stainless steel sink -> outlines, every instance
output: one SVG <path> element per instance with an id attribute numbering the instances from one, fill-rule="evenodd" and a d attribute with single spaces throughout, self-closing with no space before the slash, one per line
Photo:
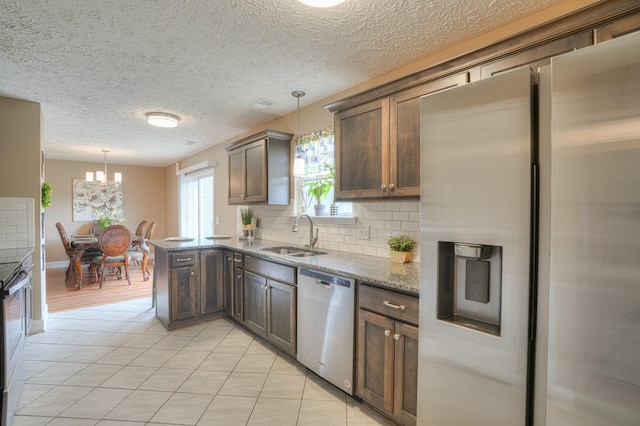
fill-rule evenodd
<path id="1" fill-rule="evenodd" d="M 287 246 L 277 246 L 264 248 L 262 250 L 278 254 L 290 256 L 295 257 L 306 257 L 326 254 L 326 252 L 319 251 L 313 250 L 309 250 L 297 247 Z"/>

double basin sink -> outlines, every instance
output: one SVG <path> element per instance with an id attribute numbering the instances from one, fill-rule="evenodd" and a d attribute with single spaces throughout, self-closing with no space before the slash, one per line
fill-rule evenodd
<path id="1" fill-rule="evenodd" d="M 320 251 L 306 249 L 290 246 L 275 246 L 261 249 L 264 251 L 287 256 L 292 257 L 308 257 L 312 256 L 323 255 L 327 253 Z"/>

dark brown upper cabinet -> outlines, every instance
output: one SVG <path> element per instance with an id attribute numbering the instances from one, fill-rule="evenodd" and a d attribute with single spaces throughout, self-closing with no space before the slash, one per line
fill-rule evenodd
<path id="1" fill-rule="evenodd" d="M 460 85 L 468 82 L 468 73 L 464 72 L 459 74 L 417 86 L 387 97 L 344 110 L 335 112 L 336 192 L 336 200 L 370 199 L 396 197 L 420 197 L 420 97 L 435 92 Z"/>
<path id="2" fill-rule="evenodd" d="M 290 198 L 290 145 L 293 134 L 271 130 L 266 130 L 225 146 L 228 152 L 229 180 L 228 204 L 233 205 L 260 204 L 288 205 Z"/>

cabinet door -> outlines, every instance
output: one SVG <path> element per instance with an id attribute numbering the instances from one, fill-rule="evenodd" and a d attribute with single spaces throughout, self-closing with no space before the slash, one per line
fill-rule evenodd
<path id="1" fill-rule="evenodd" d="M 245 270 L 244 273 L 244 323 L 246 327 L 255 333 L 266 338 L 267 286 L 267 279 L 261 276 Z"/>
<path id="2" fill-rule="evenodd" d="M 247 145 L 245 148 L 245 203 L 267 202 L 267 153 L 266 148 L 267 140 L 265 139 Z"/>
<path id="3" fill-rule="evenodd" d="M 228 204 L 243 204 L 245 195 L 245 163 L 244 158 L 245 154 L 243 148 L 239 148 L 229 152 L 228 156 L 229 176 L 228 175 L 229 183 Z"/>
<path id="4" fill-rule="evenodd" d="M 357 365 L 357 394 L 372 404 L 390 413 L 393 411 L 393 385 L 394 363 L 394 341 L 393 337 L 394 321 L 381 315 L 359 309 L 358 332 Z"/>
<path id="5" fill-rule="evenodd" d="M 389 177 L 384 182 L 387 188 L 385 193 L 391 196 L 403 197 L 412 196 L 419 197 L 420 193 L 420 97 L 435 92 L 467 83 L 469 74 L 465 72 L 460 74 L 432 82 L 404 91 L 389 98 Z"/>
<path id="6" fill-rule="evenodd" d="M 235 272 L 233 276 L 233 287 L 232 292 L 233 296 L 232 301 L 232 314 L 235 319 L 239 322 L 244 322 L 244 317 L 243 313 L 244 301 L 243 295 L 244 293 L 243 289 L 244 277 L 244 270 L 240 267 L 236 267 Z"/>
<path id="7" fill-rule="evenodd" d="M 200 255 L 200 314 L 206 314 L 216 312 L 222 310 L 223 306 L 223 270 L 224 266 L 223 259 L 223 252 L 218 249 L 213 250 L 201 250 Z"/>
<path id="8" fill-rule="evenodd" d="M 388 135 L 389 103 L 388 98 L 371 102 L 336 114 L 335 119 L 335 150 L 336 178 L 335 189 L 336 199 L 349 199 L 379 197 L 386 194 L 380 187 L 386 183 L 389 171 L 389 154 Z"/>
<path id="9" fill-rule="evenodd" d="M 297 298 L 296 300 L 297 291 L 296 287 L 272 280 L 267 280 L 268 289 L 267 306 L 267 339 L 279 348 L 293 355 L 296 353 L 296 340 Z"/>
<path id="10" fill-rule="evenodd" d="M 415 425 L 417 412 L 417 390 L 418 348 L 418 328 L 408 324 L 400 322 L 396 322 L 394 331 L 395 349 L 394 394 L 394 405 L 393 414 L 400 419 L 407 425 Z"/>
<path id="11" fill-rule="evenodd" d="M 197 291 L 196 285 L 197 281 L 195 266 L 190 266 L 186 267 L 172 267 L 171 272 L 171 321 L 181 320 L 195 317 L 197 313 L 196 309 Z"/>
<path id="12" fill-rule="evenodd" d="M 223 260 L 224 264 L 223 273 L 223 308 L 225 312 L 231 316 L 233 316 L 233 288 L 234 280 L 235 268 L 233 260 L 234 256 L 233 252 L 229 251 L 223 251 Z"/>

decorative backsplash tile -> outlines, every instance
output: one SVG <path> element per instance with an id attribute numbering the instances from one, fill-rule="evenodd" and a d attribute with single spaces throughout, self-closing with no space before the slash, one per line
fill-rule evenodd
<path id="1" fill-rule="evenodd" d="M 34 246 L 34 198 L 16 198 L 0 197 L 0 249 L 22 248 Z"/>
<path id="2" fill-rule="evenodd" d="M 419 201 L 402 201 L 398 202 L 387 202 L 353 203 L 354 214 L 357 218 L 355 225 L 335 224 L 320 223 L 322 219 L 314 222 L 314 227 L 319 229 L 319 238 L 315 247 L 388 258 L 389 254 L 389 249 L 385 242 L 389 235 L 406 234 L 417 240 L 419 239 L 420 205 Z M 251 206 L 254 216 L 258 218 L 258 228 L 256 232 L 256 238 L 260 238 L 278 241 L 289 244 L 302 245 L 309 244 L 309 229 L 306 217 L 300 220 L 298 233 L 291 232 L 291 227 L 295 220 L 293 204 L 289 206 Z M 363 225 L 370 225 L 369 240 L 358 239 L 359 227 Z M 419 261 L 419 245 L 413 251 L 413 261 Z M 238 234 L 240 230 L 240 218 L 238 212 Z"/>

